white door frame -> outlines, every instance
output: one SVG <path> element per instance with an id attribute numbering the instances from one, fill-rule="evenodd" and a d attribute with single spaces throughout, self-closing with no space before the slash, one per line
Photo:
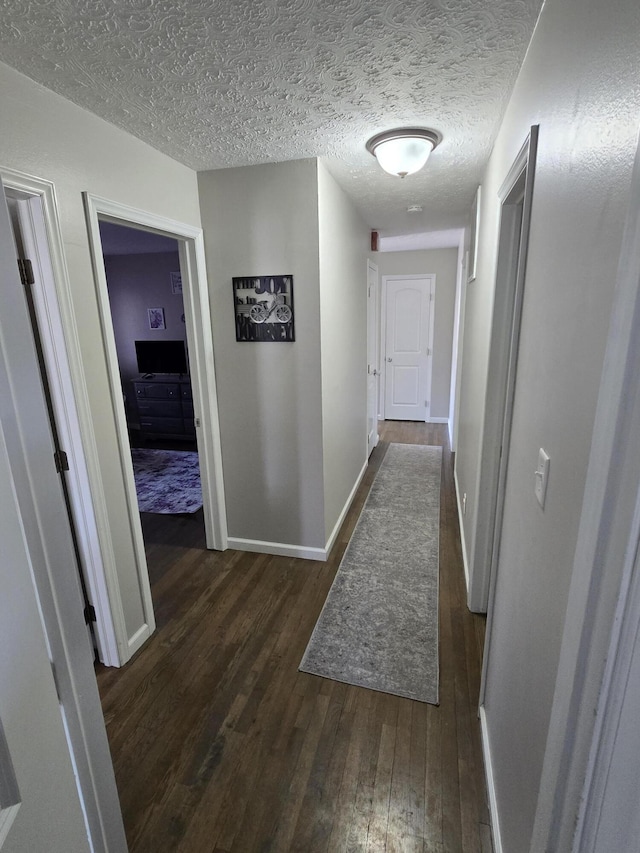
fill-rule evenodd
<path id="1" fill-rule="evenodd" d="M 450 392 L 449 425 L 450 451 L 454 454 L 457 449 L 459 426 L 460 385 L 462 372 L 463 336 L 466 294 L 467 266 L 465 261 L 464 240 L 464 232 L 462 230 L 458 246 L 456 284 L 456 292 L 454 310 L 454 322 L 452 344 L 452 359 Z"/>
<path id="2" fill-rule="evenodd" d="M 109 581 L 116 569 L 111 573 L 105 568 L 114 562 L 107 518 L 106 501 L 97 464 L 97 451 L 91 421 L 86 385 L 70 291 L 70 286 L 58 216 L 54 184 L 4 167 L 0 175 L 8 196 L 19 199 L 20 222 L 39 286 L 33 292 L 50 384 L 56 422 L 62 446 L 69 457 L 68 488 L 84 576 L 91 602 L 96 612 L 95 633 L 100 661 L 108 666 L 120 666 L 126 645 L 119 647 L 118 638 L 125 635 L 123 611 L 118 586 Z"/>
<path id="3" fill-rule="evenodd" d="M 427 386 L 426 390 L 428 403 L 426 410 L 425 422 L 445 421 L 448 419 L 432 419 L 430 415 L 432 402 L 431 396 L 435 310 L 436 274 L 426 274 L 390 275 L 382 275 L 382 302 L 380 332 L 380 349 L 383 367 L 380 372 L 380 386 L 379 390 L 380 406 L 384 418 L 385 412 L 387 361 L 386 347 L 387 303 L 387 283 L 391 281 L 406 280 L 417 280 L 428 279 L 430 283 L 430 296 L 428 342 L 429 355 L 427 361 Z"/>
<path id="4" fill-rule="evenodd" d="M 32 573 L 68 738 L 69 747 L 86 820 L 91 849 L 98 853 L 125 853 L 127 848 L 113 770 L 91 654 L 88 646 L 76 566 L 61 538 L 61 518 L 65 515 L 64 500 L 50 453 L 53 446 L 35 354 L 25 363 L 20 336 L 29 324 L 26 303 L 16 268 L 7 273 L 8 286 L 1 290 L 0 335 L 4 357 L 1 364 L 3 433 L 10 460 L 14 493 L 29 550 Z M 56 223 L 54 186 L 40 181 L 44 200 L 54 217 L 48 224 Z M 38 179 L 29 178 L 32 187 Z"/>
<path id="5" fill-rule="evenodd" d="M 489 612 L 486 634 L 485 658 L 480 704 L 483 700 L 484 678 L 490 642 L 491 610 L 497 575 L 512 416 L 516 382 L 517 356 L 520 331 L 538 135 L 538 126 L 532 126 L 529 134 L 512 165 L 498 193 L 501 203 L 501 215 L 487 386 L 478 490 L 476 532 L 468 594 L 468 607 L 475 612 Z M 514 193 L 521 197 L 518 205 Z"/>
<path id="6" fill-rule="evenodd" d="M 184 304 L 198 445 L 207 547 L 224 551 L 227 547 L 226 513 L 222 469 L 222 463 L 209 302 L 202 229 L 102 198 L 86 192 L 83 194 L 112 402 L 115 418 L 120 460 L 124 477 L 128 512 L 147 629 L 138 632 L 129 644 L 129 657 L 143 644 L 155 626 L 146 558 L 135 485 L 128 433 L 99 227 L 99 219 L 126 226 L 135 226 L 178 240 Z"/>
<path id="7" fill-rule="evenodd" d="M 379 441 L 378 427 L 380 366 L 379 361 L 379 287 L 378 266 L 370 258 L 367 262 L 367 382 L 368 386 L 367 393 L 367 424 L 371 410 L 373 410 L 375 436 L 370 443 L 369 436 L 369 431 L 367 426 L 367 458 Z M 369 398 L 372 393 L 376 397 L 373 401 Z M 370 383 L 373 383 L 373 392 Z M 372 284 L 372 275 L 374 279 Z"/>

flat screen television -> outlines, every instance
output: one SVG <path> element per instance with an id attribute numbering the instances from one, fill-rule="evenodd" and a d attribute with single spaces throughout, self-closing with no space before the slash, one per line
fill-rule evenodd
<path id="1" fill-rule="evenodd" d="M 138 371 L 142 374 L 187 374 L 188 370 L 185 342 L 181 340 L 164 340 L 160 341 L 150 340 L 139 340 L 135 342 Z"/>

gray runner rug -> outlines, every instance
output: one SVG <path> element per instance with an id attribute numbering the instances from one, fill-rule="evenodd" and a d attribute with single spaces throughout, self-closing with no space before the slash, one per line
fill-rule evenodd
<path id="1" fill-rule="evenodd" d="M 343 682 L 438 705 L 438 580 L 440 487 L 442 448 L 433 446 L 390 444 L 362 511 L 300 665 L 302 671 Z"/>

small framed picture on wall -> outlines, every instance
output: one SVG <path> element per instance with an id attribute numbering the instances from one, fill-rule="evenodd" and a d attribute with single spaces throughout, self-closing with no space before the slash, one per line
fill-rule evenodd
<path id="1" fill-rule="evenodd" d="M 162 330 L 166 329 L 165 320 L 164 308 L 148 308 L 148 312 L 149 328 L 152 330 Z"/>
<path id="2" fill-rule="evenodd" d="M 170 272 L 171 290 L 173 295 L 181 295 L 183 291 L 182 286 L 181 272 Z"/>

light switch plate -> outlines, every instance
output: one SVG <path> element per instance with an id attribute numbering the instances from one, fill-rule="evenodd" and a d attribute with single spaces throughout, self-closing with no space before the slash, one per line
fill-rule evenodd
<path id="1" fill-rule="evenodd" d="M 535 473 L 535 488 L 534 486 L 535 495 L 541 507 L 544 508 L 548 478 L 550 463 L 550 458 L 543 448 L 539 449 L 538 464 Z"/>

